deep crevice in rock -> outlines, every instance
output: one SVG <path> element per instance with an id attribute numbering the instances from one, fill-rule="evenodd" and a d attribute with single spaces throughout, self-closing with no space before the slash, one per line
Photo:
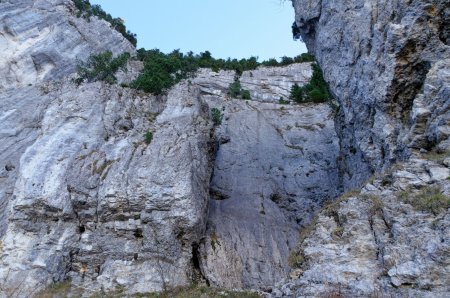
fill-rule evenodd
<path id="1" fill-rule="evenodd" d="M 422 60 L 419 53 L 423 50 L 424 45 L 419 44 L 414 40 L 408 40 L 396 57 L 397 62 L 394 71 L 394 78 L 388 90 L 387 94 L 388 105 L 390 105 L 390 111 L 392 115 L 404 121 L 405 121 L 410 114 L 416 95 L 422 90 L 427 74 L 431 67 L 431 63 L 427 61 Z"/>
<path id="2" fill-rule="evenodd" d="M 192 254 L 191 261 L 193 272 L 192 280 L 194 284 L 197 284 L 198 282 L 202 282 L 206 283 L 207 286 L 210 286 L 210 283 L 208 279 L 204 274 L 202 270 L 201 259 L 200 245 L 197 243 L 192 243 Z"/>

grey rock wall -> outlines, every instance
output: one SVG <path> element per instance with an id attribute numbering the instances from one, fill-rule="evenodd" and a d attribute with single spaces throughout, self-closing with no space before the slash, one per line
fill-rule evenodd
<path id="1" fill-rule="evenodd" d="M 357 186 L 374 172 L 387 168 L 397 160 L 407 158 L 412 150 L 422 148 L 428 150 L 437 145 L 441 150 L 448 146 L 447 135 L 439 132 L 448 130 L 447 118 L 442 114 L 448 114 L 447 104 L 440 108 L 440 113 L 431 113 L 424 123 L 413 110 L 415 106 L 432 111 L 434 102 L 448 102 L 447 91 L 441 91 L 439 101 L 432 98 L 426 99 L 427 85 L 426 80 L 434 77 L 432 69 L 449 62 L 441 62 L 449 57 L 448 29 L 449 17 L 448 1 L 326 1 L 294 0 L 293 4 L 296 12 L 296 22 L 309 49 L 316 57 L 333 92 L 340 104 L 341 110 L 337 126 L 344 158 L 342 166 L 345 170 L 345 179 L 348 188 Z M 420 121 L 428 132 L 421 144 L 404 139 L 410 128 L 416 126 L 416 121 Z"/>
<path id="2" fill-rule="evenodd" d="M 290 65 L 283 67 L 259 67 L 258 69 L 243 72 L 239 78 L 242 88 L 249 91 L 252 101 L 279 103 L 280 98 L 288 102 L 291 88 L 295 84 L 302 86 L 309 82 L 312 75 L 311 63 L 302 63 Z M 200 85 L 201 89 L 205 94 L 216 95 L 227 97 L 227 93 L 229 85 L 234 82 L 236 76 L 234 71 L 224 71 L 214 72 L 208 69 L 201 69 L 197 75 L 196 83 Z M 210 78 L 214 78 L 213 82 Z"/>
<path id="3" fill-rule="evenodd" d="M 4 54 L 0 59 L 0 223 L 0 297 L 31 296 L 52 283 L 70 279 L 74 293 L 84 292 L 85 296 L 122 287 L 129 294 L 164 290 L 169 287 L 186 286 L 195 280 L 206 281 L 212 285 L 234 288 L 265 288 L 282 279 L 289 272 L 288 255 L 297 242 L 298 230 L 309 223 L 322 204 L 341 191 L 337 170 L 338 141 L 330 108 L 326 105 L 279 105 L 280 96 L 287 100 L 291 85 L 307 83 L 312 73 L 310 63 L 292 65 L 284 68 L 262 68 L 243 74 L 240 79 L 244 88 L 251 91 L 252 101 L 233 100 L 226 95 L 229 84 L 234 81 L 235 73 L 200 70 L 196 77 L 178 84 L 164 96 L 153 96 L 129 89 L 97 82 L 77 86 L 70 80 L 78 62 L 93 53 L 110 50 L 116 54 L 135 51 L 131 45 L 105 22 L 93 18 L 89 21 L 75 16 L 72 1 L 52 0 L 30 1 L 4 1 L 0 4 L 1 44 Z M 117 74 L 120 82 L 130 82 L 142 68 L 142 62 L 130 61 L 128 72 Z M 213 127 L 210 114 L 213 107 L 222 109 L 224 118 L 221 126 Z M 153 139 L 148 144 L 144 138 L 147 132 L 153 132 Z"/>
<path id="4" fill-rule="evenodd" d="M 0 50 L 2 54 L 0 58 L 0 85 L 1 89 L 28 85 L 51 80 L 61 79 L 74 72 L 78 60 L 85 61 L 90 54 L 110 50 L 115 54 L 126 52 L 135 53 L 134 47 L 116 31 L 111 29 L 111 25 L 106 21 L 91 17 L 89 22 L 85 19 L 76 17 L 76 9 L 71 0 L 9 0 L 0 2 Z"/>
<path id="5" fill-rule="evenodd" d="M 306 43 L 316 57 L 340 106 L 337 116 L 328 105 L 281 105 L 279 99 L 288 99 L 291 85 L 307 83 L 312 73 L 310 62 L 281 68 L 261 68 L 241 74 L 242 87 L 250 91 L 252 100 L 231 99 L 226 92 L 235 77 L 235 72 L 200 70 L 195 77 L 179 83 L 164 96 L 153 96 L 125 88 L 98 83 L 74 85 L 70 80 L 78 60 L 85 60 L 90 54 L 107 50 L 135 53 L 133 47 L 105 21 L 77 18 L 70 0 L 7 1 L 0 2 L 0 145 L 0 297 L 30 296 L 51 283 L 71 279 L 73 289 L 83 289 L 85 295 L 122 288 L 129 294 L 163 290 L 169 287 L 189 285 L 193 281 L 204 281 L 216 287 L 272 289 L 272 296 L 366 296 L 370 295 L 447 297 L 449 291 L 449 225 L 448 210 L 431 211 L 415 209 L 411 201 L 428 187 L 439 187 L 445 197 L 449 197 L 449 84 L 448 6 L 446 1 L 293 1 L 297 24 Z M 129 63 L 130 72 L 117 74 L 121 82 L 130 82 L 143 66 L 134 60 Z M 319 210 L 343 191 L 363 185 L 363 189 L 348 194 L 332 206 Z M 222 124 L 213 126 L 210 109 L 217 108 L 223 113 Z M 290 268 L 287 260 L 293 250 L 298 269 Z M 153 132 L 153 139 L 147 143 L 144 134 Z M 367 177 L 384 170 L 384 176 Z M 438 155 L 425 153 L 433 148 Z"/>
<path id="6" fill-rule="evenodd" d="M 297 240 L 299 228 L 308 224 L 313 216 L 325 201 L 336 196 L 340 192 L 336 158 L 338 154 L 338 141 L 334 128 L 332 114 L 328 105 L 304 107 L 239 102 L 225 103 L 215 101 L 214 105 L 225 107 L 225 117 L 218 138 L 222 140 L 216 158 L 211 186 L 211 197 L 208 227 L 208 235 L 204 244 L 205 264 L 204 268 L 209 281 L 216 285 L 226 287 L 243 287 L 262 288 L 270 286 L 285 276 L 289 269 L 286 261 Z"/>
<path id="7" fill-rule="evenodd" d="M 275 297 L 326 296 L 335 295 L 349 297 L 383 296 L 396 297 L 447 297 L 450 292 L 449 249 L 450 218 L 448 210 L 442 201 L 435 205 L 435 209 L 423 209 L 415 207 L 410 201 L 430 200 L 430 195 L 424 195 L 424 191 L 438 189 L 449 201 L 450 195 L 450 185 L 447 179 L 450 173 L 450 168 L 440 162 L 414 157 L 407 162 L 397 164 L 389 176 L 382 176 L 372 179 L 360 191 L 349 193 L 332 205 L 323 210 L 308 229 L 297 250 L 302 262 L 298 269 L 291 272 L 291 278 L 273 291 Z"/>
<path id="8" fill-rule="evenodd" d="M 46 108 L 36 111 L 41 117 L 32 124 L 40 129 L 15 139 L 27 145 L 26 150 L 10 152 L 8 148 L 4 154 L 13 169 L 7 185 L 11 192 L 6 193 L 9 203 L 9 219 L 6 231 L 2 238 L 0 279 L 7 288 L 2 290 L 7 293 L 19 286 L 22 296 L 51 282 L 62 281 L 71 276 L 73 283 L 88 290 L 111 289 L 121 285 L 131 292 L 163 290 L 166 284 L 173 286 L 189 284 L 193 275 L 192 256 L 192 245 L 199 242 L 205 228 L 210 170 L 210 157 L 208 153 L 210 125 L 208 115 L 195 90 L 188 92 L 188 85 L 180 85 L 169 93 L 165 103 L 156 98 L 138 94 L 134 91 L 97 83 L 84 85 L 78 88 L 69 82 L 57 87 L 42 98 Z M 40 94 L 25 87 L 24 93 L 17 89 L 15 96 L 28 96 L 36 102 L 41 100 Z M 154 131 L 154 138 L 149 145 L 143 140 L 146 131 Z M 11 112 L 4 122 L 9 125 L 8 119 L 20 119 Z M 12 101 L 8 111 L 21 107 Z M 13 158 L 20 153 L 20 158 Z"/>
<path id="9" fill-rule="evenodd" d="M 129 293 L 160 290 L 168 286 L 186 285 L 191 282 L 195 268 L 192 264 L 193 248 L 199 241 L 205 229 L 211 162 L 209 151 L 210 126 L 208 110 L 200 99 L 198 89 L 181 84 L 164 97 L 154 97 L 124 88 L 97 83 L 76 86 L 69 80 L 79 60 L 84 60 L 92 53 L 111 50 L 115 53 L 134 52 L 134 48 L 106 22 L 93 18 L 89 21 L 73 16 L 74 8 L 71 1 L 1 1 L 0 6 L 2 56 L 1 60 L 0 133 L 1 142 L 0 205 L 0 297 L 29 296 L 48 285 L 71 278 L 74 287 L 81 287 L 86 291 L 113 290 L 117 287 L 125 287 Z M 119 75 L 121 80 L 128 81 L 141 66 L 130 62 L 131 72 Z M 143 134 L 153 131 L 153 141 L 148 145 Z"/>
<path id="10" fill-rule="evenodd" d="M 336 296 L 355 297 L 379 296 L 400 297 L 446 297 L 450 294 L 448 265 L 449 253 L 449 211 L 450 193 L 448 153 L 449 148 L 448 133 L 449 106 L 450 98 L 448 26 L 449 7 L 447 1 L 311 1 L 293 0 L 297 24 L 308 47 L 317 58 L 332 91 L 340 104 L 340 112 L 336 120 L 336 127 L 340 142 L 339 169 L 343 171 L 344 187 L 348 189 L 357 188 L 322 210 L 309 227 L 305 229 L 296 250 L 297 269 L 291 271 L 289 278 L 272 291 L 272 297 Z M 370 178 L 372 172 L 380 172 Z"/>

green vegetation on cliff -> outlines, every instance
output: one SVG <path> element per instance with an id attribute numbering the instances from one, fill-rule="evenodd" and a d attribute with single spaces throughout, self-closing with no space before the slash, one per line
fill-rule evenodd
<path id="1" fill-rule="evenodd" d="M 177 50 L 166 54 L 157 49 L 147 50 L 142 48 L 137 51 L 137 59 L 144 63 L 144 70 L 130 85 L 130 87 L 154 94 L 162 94 L 183 79 L 190 77 L 200 68 L 209 68 L 214 71 L 227 70 L 236 71 L 237 78 L 245 71 L 253 70 L 260 66 L 276 67 L 285 66 L 295 63 L 314 62 L 314 56 L 306 52 L 293 58 L 284 56 L 280 61 L 273 58 L 259 63 L 257 57 L 251 57 L 247 59 L 215 59 L 208 50 L 197 55 L 192 52 L 185 54 Z M 108 51 L 103 53 L 92 55 L 87 62 L 81 63 L 78 67 L 78 77 L 75 81 L 79 84 L 84 81 L 90 82 L 99 80 L 111 83 L 116 83 L 115 73 L 121 68 L 125 67 L 129 54 L 123 54 L 116 58 L 112 58 L 112 53 Z M 119 18 L 114 18 L 103 10 L 100 5 L 92 5 L 89 0 L 72 0 L 77 10 L 76 15 L 89 21 L 92 16 L 108 21 L 114 29 L 119 32 L 135 46 L 137 42 L 136 35 L 127 30 L 123 20 Z M 303 87 L 293 86 L 291 99 L 297 102 L 305 102 L 310 101 L 321 102 L 329 98 L 328 89 L 323 87 L 324 80 L 320 70 L 315 68 L 311 83 Z M 239 79 L 230 85 L 229 96 L 250 99 L 250 93 L 240 87 Z"/>
<path id="2" fill-rule="evenodd" d="M 313 74 L 309 83 L 301 87 L 296 84 L 291 88 L 291 92 L 290 99 L 298 103 L 314 102 L 317 103 L 324 102 L 330 99 L 330 94 L 328 90 L 328 85 L 324 79 L 322 71 L 317 64 L 312 64 Z"/>
<path id="3" fill-rule="evenodd" d="M 112 84 L 117 82 L 117 78 L 115 76 L 116 72 L 121 69 L 126 71 L 126 65 L 130 55 L 129 53 L 124 53 L 113 59 L 113 54 L 110 50 L 102 53 L 91 55 L 86 62 L 81 62 L 77 67 L 78 78 L 74 80 L 78 85 L 85 81 L 89 82 L 98 81 L 103 81 Z"/>
<path id="4" fill-rule="evenodd" d="M 228 95 L 233 98 L 240 98 L 245 100 L 249 100 L 251 99 L 251 95 L 249 91 L 242 88 L 240 81 L 239 76 L 236 76 L 233 83 L 230 84 L 228 90 Z"/>
<path id="5" fill-rule="evenodd" d="M 260 66 L 284 66 L 295 63 L 308 62 L 315 60 L 313 56 L 306 53 L 293 58 L 287 57 L 282 57 L 280 62 L 274 59 L 262 62 L 258 62 L 257 57 L 251 57 L 247 59 L 215 59 L 208 50 L 197 55 L 192 52 L 185 54 L 176 49 L 168 54 L 163 53 L 157 49 L 147 50 L 143 49 L 139 49 L 137 58 L 144 63 L 144 71 L 133 83 L 131 87 L 155 94 L 161 94 L 180 81 L 191 76 L 200 68 L 209 68 L 217 72 L 221 70 L 233 70 L 239 76 L 245 71 L 253 70 Z M 242 97 L 248 99 L 249 94 L 238 92 Z"/>
<path id="6" fill-rule="evenodd" d="M 282 57 L 281 63 L 274 59 L 268 61 L 258 62 L 256 57 L 251 57 L 247 59 L 214 59 L 209 51 L 198 54 L 191 52 L 185 54 L 176 49 L 168 54 L 166 54 L 157 49 L 149 50 L 141 49 L 137 51 L 137 57 L 132 58 L 144 62 L 144 68 L 142 72 L 130 85 L 130 87 L 154 94 L 160 94 L 164 93 L 174 85 L 182 80 L 193 76 L 199 68 L 209 68 L 217 72 L 221 70 L 228 70 L 236 72 L 236 78 L 234 83 L 230 84 L 228 95 L 235 98 L 251 99 L 250 92 L 241 88 L 239 80 L 240 75 L 245 71 L 253 70 L 260 66 L 280 67 L 295 63 L 308 62 L 314 57 L 308 54 L 303 54 L 294 58 Z M 120 69 L 125 70 L 127 62 L 130 57 L 130 53 L 124 53 L 114 58 L 111 51 L 107 51 L 100 53 L 91 55 L 86 62 L 80 62 L 77 68 L 78 77 L 75 81 L 79 84 L 83 82 L 104 81 L 111 84 L 116 83 L 115 73 Z M 311 84 L 319 86 L 323 77 L 315 70 Z M 312 91 L 318 88 L 313 87 Z"/>

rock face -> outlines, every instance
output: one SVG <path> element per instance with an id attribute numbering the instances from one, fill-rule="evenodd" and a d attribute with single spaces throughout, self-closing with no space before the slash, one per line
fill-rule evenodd
<path id="1" fill-rule="evenodd" d="M 343 174 L 343 185 L 347 189 L 363 185 L 362 189 L 348 193 L 335 203 L 322 210 L 310 226 L 303 231 L 299 246 L 296 250 L 297 269 L 291 272 L 291 278 L 272 291 L 274 297 L 335 296 L 361 297 L 374 296 L 407 297 L 445 297 L 449 296 L 450 223 L 449 219 L 450 193 L 448 153 L 450 87 L 449 72 L 449 7 L 447 1 L 337 1 L 311 1 L 293 0 L 297 24 L 308 47 L 317 58 L 333 93 L 340 104 L 340 112 L 335 122 L 341 148 L 339 167 Z M 373 172 L 385 170 L 383 174 L 377 175 L 364 182 Z"/>
<path id="2" fill-rule="evenodd" d="M 71 0 L 1 1 L 0 8 L 2 49 L 0 111 L 0 297 L 31 296 L 47 285 L 70 279 L 74 290 L 83 289 L 85 295 L 122 288 L 128 293 L 140 293 L 187 285 L 199 278 L 217 286 L 241 288 L 267 288 L 289 273 L 288 256 L 297 243 L 298 230 L 307 224 L 324 202 L 340 192 L 337 164 L 338 142 L 331 109 L 326 105 L 278 105 L 279 98 L 287 99 L 291 86 L 308 82 L 312 72 L 310 63 L 292 65 L 284 68 L 263 68 L 243 73 L 240 79 L 244 88 L 250 90 L 253 100 L 249 101 L 227 98 L 227 89 L 236 73 L 201 70 L 196 77 L 178 84 L 164 96 L 153 96 L 129 89 L 97 82 L 77 86 L 70 80 L 78 62 L 93 53 L 110 50 L 116 54 L 134 51 L 133 47 L 106 23 L 95 18 L 89 21 L 75 16 Z M 130 81 L 143 65 L 131 60 L 129 72 L 117 74 L 120 81 Z M 224 116 L 221 125 L 214 127 L 210 115 L 213 107 L 220 108 Z"/>
<path id="3" fill-rule="evenodd" d="M 447 297 L 450 292 L 449 253 L 450 220 L 448 211 L 442 201 L 433 209 L 411 207 L 422 204 L 431 207 L 424 202 L 430 199 L 430 193 L 436 188 L 446 196 L 447 206 L 450 202 L 450 186 L 447 179 L 450 169 L 437 162 L 413 157 L 409 162 L 398 164 L 389 176 L 375 178 L 364 186 L 360 192 L 349 193 L 320 213 L 308 230 L 307 236 L 302 239 L 301 245 L 297 250 L 302 262 L 292 279 L 284 284 L 277 292 L 285 297 L 312 296 L 340 296 L 363 297 L 374 295 L 397 297 Z"/>
<path id="4" fill-rule="evenodd" d="M 74 72 L 78 60 L 85 60 L 91 53 L 110 50 L 117 54 L 123 52 L 134 52 L 133 47 L 118 33 L 111 29 L 109 24 L 93 17 L 90 23 L 73 15 L 75 9 L 71 1 L 67 0 L 37 1 L 15 1 L 11 0 L 0 2 L 0 47 L 2 54 L 0 61 L 0 89 L 2 93 L 1 120 L 3 124 L 1 137 L 5 140 L 2 144 L 2 159 L 6 164 L 5 168 L 1 170 L 0 188 L 0 237 L 4 233 L 7 217 L 4 213 L 8 199 L 12 195 L 19 159 L 29 145 L 35 141 L 40 132 L 40 122 L 50 101 L 49 91 L 51 87 L 42 83 L 47 81 L 63 79 Z M 30 88 L 35 82 L 41 86 L 34 88 Z M 21 89 L 14 88 L 28 87 Z"/>
<path id="5" fill-rule="evenodd" d="M 165 97 L 154 97 L 124 88 L 97 83 L 75 86 L 67 77 L 75 70 L 76 60 L 98 51 L 111 50 L 115 52 L 135 51 L 131 45 L 104 22 L 92 18 L 91 22 L 73 17 L 71 1 L 14 1 L 0 4 L 4 53 L 2 57 L 2 86 L 0 119 L 1 123 L 0 222 L 0 296 L 29 296 L 51 283 L 71 278 L 74 285 L 90 290 L 113 290 L 119 285 L 131 292 L 161 290 L 167 285 L 175 286 L 189 284 L 194 274 L 193 252 L 205 229 L 212 156 L 208 153 L 211 127 L 207 108 L 200 99 L 199 89 L 180 84 Z M 51 65 L 39 74 L 34 57 L 51 57 Z M 153 139 L 148 145 L 143 135 L 153 131 Z"/>
<path id="6" fill-rule="evenodd" d="M 235 288 L 266 288 L 285 277 L 289 270 L 286 260 L 297 241 L 299 228 L 308 224 L 315 213 L 327 199 L 336 197 L 340 191 L 337 165 L 338 141 L 334 128 L 333 113 L 328 104 L 304 106 L 260 103 L 254 101 L 230 100 L 223 97 L 227 88 L 218 89 L 220 82 L 232 83 L 233 74 L 229 72 L 220 72 L 218 81 L 214 76 L 200 75 L 192 82 L 199 85 L 205 94 L 204 99 L 212 107 L 220 109 L 223 114 L 222 124 L 216 129 L 216 137 L 219 143 L 211 185 L 211 197 L 206 237 L 201 246 L 201 264 L 204 275 L 212 285 Z M 311 69 L 309 64 L 297 64 L 286 68 L 263 68 L 256 71 L 243 73 L 241 82 L 243 88 L 251 87 L 256 100 L 271 98 L 278 100 L 295 83 L 306 78 L 288 81 L 290 72 L 305 73 L 305 68 Z M 257 83 L 251 84 L 244 78 L 250 78 Z"/>
<path id="7" fill-rule="evenodd" d="M 4 291 L 20 288 L 20 296 L 53 281 L 62 281 L 71 276 L 73 283 L 88 289 L 113 289 L 117 286 L 124 286 L 131 292 L 162 290 L 165 284 L 182 285 L 190 282 L 193 269 L 191 262 L 193 245 L 199 242 L 204 230 L 208 196 L 208 183 L 210 175 L 209 134 L 211 127 L 208 118 L 208 110 L 199 102 L 198 90 L 188 91 L 187 85 L 181 85 L 169 92 L 166 102 L 125 89 L 98 83 L 84 85 L 78 88 L 69 82 L 54 87 L 44 96 L 39 89 L 32 87 L 15 89 L 14 100 L 2 99 L 8 114 L 3 121 L 7 124 L 23 123 L 18 108 L 17 99 L 29 98 L 31 102 L 41 101 L 38 109 L 24 100 L 19 104 L 32 107 L 38 116 L 30 120 L 36 131 L 19 130 L 20 149 L 26 145 L 18 160 L 7 148 L 3 153 L 11 168 L 6 179 L 14 181 L 11 193 L 6 193 L 9 203 L 9 222 L 2 240 L 0 279 L 8 286 Z M 155 133 L 150 145 L 144 141 L 144 133 L 150 130 Z M 12 131 L 6 138 L 18 133 Z"/>
<path id="8" fill-rule="evenodd" d="M 295 84 L 302 86 L 309 82 L 312 75 L 312 71 L 310 63 L 303 63 L 290 65 L 283 67 L 261 67 L 255 70 L 243 72 L 239 78 L 242 88 L 250 92 L 252 100 L 262 102 L 269 102 L 278 103 L 282 99 L 286 101 L 289 100 L 291 87 Z M 234 72 L 226 71 L 212 72 L 208 70 L 200 70 L 195 81 L 201 88 L 202 92 L 206 94 L 226 96 L 229 85 L 234 82 L 236 75 Z"/>
<path id="9" fill-rule="evenodd" d="M 250 90 L 251 100 L 231 99 L 227 94 L 228 85 L 236 79 L 235 72 L 200 70 L 197 75 L 174 86 L 165 96 L 155 96 L 122 87 L 98 82 L 75 85 L 71 80 L 78 62 L 91 54 L 107 50 L 136 54 L 133 46 L 103 20 L 76 18 L 72 0 L 10 0 L 0 2 L 0 232 L 0 297 L 31 296 L 51 283 L 70 280 L 74 294 L 86 296 L 121 289 L 127 294 L 159 291 L 200 281 L 219 287 L 263 289 L 275 297 L 341 296 L 448 297 L 450 292 L 449 141 L 450 106 L 449 9 L 447 1 L 293 1 L 297 24 L 307 45 L 318 60 L 340 107 L 337 113 L 326 104 L 307 105 L 282 104 L 294 84 L 304 85 L 312 76 L 311 63 L 244 72 L 239 78 L 244 89 Z M 133 59 L 128 65 L 129 71 L 117 74 L 119 81 L 130 82 L 142 68 L 142 63 Z M 357 187 L 332 204 L 322 208 L 344 191 Z"/>
<path id="10" fill-rule="evenodd" d="M 77 18 L 74 13 L 76 9 L 70 0 L 5 0 L 0 2 L 0 50 L 3 54 L 0 58 L 0 88 L 7 88 L 19 86 L 24 86 L 50 80 L 60 79 L 74 72 L 78 59 L 84 61 L 93 52 L 110 50 L 115 54 L 135 51 L 132 45 L 126 40 L 105 21 L 92 17 L 89 22 L 82 18 Z"/>
<path id="11" fill-rule="evenodd" d="M 397 160 L 406 158 L 412 150 L 423 148 L 429 150 L 434 146 L 444 151 L 449 146 L 448 135 L 448 101 L 449 97 L 448 76 L 443 69 L 449 69 L 450 46 L 449 41 L 449 8 L 447 0 L 435 1 L 427 0 L 399 1 L 327 1 L 293 0 L 296 16 L 296 22 L 309 49 L 315 56 L 323 70 L 332 91 L 340 103 L 340 114 L 337 124 L 341 145 L 346 185 L 350 188 L 359 185 L 374 172 L 387 168 Z M 416 131 L 409 135 L 411 129 Z"/>

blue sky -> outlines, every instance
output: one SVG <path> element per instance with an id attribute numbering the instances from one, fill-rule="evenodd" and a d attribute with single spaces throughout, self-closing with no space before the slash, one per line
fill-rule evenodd
<path id="1" fill-rule="evenodd" d="M 91 4 L 100 4 L 102 8 L 114 17 L 121 17 L 129 30 L 138 35 L 138 48 L 143 47 L 147 49 L 158 48 L 164 52 L 169 52 L 175 49 L 179 49 L 183 52 L 191 51 L 198 53 L 208 50 L 217 58 L 247 58 L 251 56 L 258 56 L 260 61 L 272 58 L 278 58 L 285 55 L 293 57 L 307 51 L 301 42 L 292 40 L 291 27 L 294 20 L 294 12 L 290 1 L 274 0 L 133 0 L 91 0 Z"/>

